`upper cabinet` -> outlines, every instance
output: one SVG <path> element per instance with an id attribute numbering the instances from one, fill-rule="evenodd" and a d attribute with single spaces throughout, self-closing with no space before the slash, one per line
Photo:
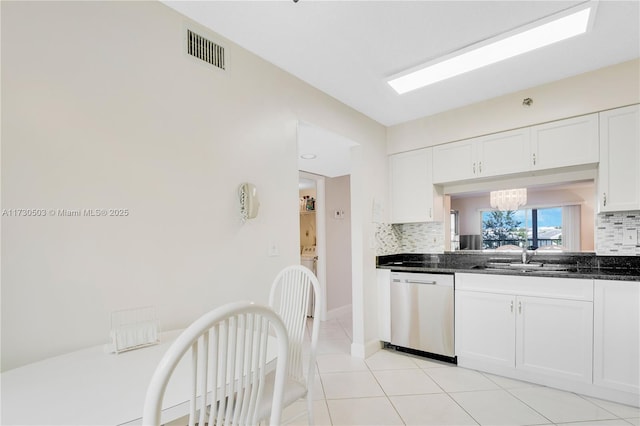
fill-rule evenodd
<path id="1" fill-rule="evenodd" d="M 434 161 L 433 182 L 437 184 L 489 177 L 586 164 L 596 164 L 599 160 L 598 137 L 598 114 L 588 115 L 500 133 L 434 146 Z"/>
<path id="2" fill-rule="evenodd" d="M 529 129 L 520 129 L 446 144 L 434 147 L 434 164 L 433 175 L 435 183 L 452 182 L 484 177 L 488 177 L 521 172 L 528 168 L 529 148 Z"/>
<path id="3" fill-rule="evenodd" d="M 432 182 L 432 147 L 398 154 L 389 156 L 391 211 L 391 223 L 403 223 L 437 221 L 443 220 L 443 211 L 442 196 L 437 193 Z"/>
<path id="4" fill-rule="evenodd" d="M 595 163 L 599 162 L 598 131 L 598 113 L 543 124 L 531 127 L 531 146 L 532 170 L 538 170 Z"/>
<path id="5" fill-rule="evenodd" d="M 598 178 L 599 194 L 599 212 L 640 210 L 640 105 L 633 105 L 600 113 L 600 161 Z"/>
<path id="6" fill-rule="evenodd" d="M 530 147 L 530 134 L 529 130 L 524 128 L 476 138 L 475 141 L 478 162 L 476 168 L 478 177 L 487 177 L 510 174 L 528 170 Z"/>
<path id="7" fill-rule="evenodd" d="M 475 178 L 476 149 L 475 148 L 474 139 L 470 139 L 457 142 L 448 143 L 443 145 L 434 146 L 433 156 L 435 160 L 433 163 L 433 183 L 451 182 Z"/>

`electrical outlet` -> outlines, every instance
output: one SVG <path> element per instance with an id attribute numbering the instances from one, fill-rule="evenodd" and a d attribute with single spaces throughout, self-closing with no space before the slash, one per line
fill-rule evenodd
<path id="1" fill-rule="evenodd" d="M 634 246 L 638 244 L 638 230 L 634 229 L 623 229 L 623 245 L 630 245 Z"/>

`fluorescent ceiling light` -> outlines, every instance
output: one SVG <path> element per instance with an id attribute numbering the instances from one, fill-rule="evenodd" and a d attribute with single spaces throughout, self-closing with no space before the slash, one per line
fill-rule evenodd
<path id="1" fill-rule="evenodd" d="M 409 73 L 404 72 L 401 76 L 391 78 L 388 82 L 399 95 L 509 58 L 555 43 L 586 32 L 589 26 L 591 11 L 594 3 L 588 2 L 586 9 L 584 4 L 580 6 L 581 10 L 572 9 L 563 13 L 562 18 L 555 15 L 522 28 L 507 33 L 446 56 L 436 61 L 421 66 Z"/>

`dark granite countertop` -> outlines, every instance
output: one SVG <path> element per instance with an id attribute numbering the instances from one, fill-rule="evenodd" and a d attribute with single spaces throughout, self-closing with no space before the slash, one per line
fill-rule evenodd
<path id="1" fill-rule="evenodd" d="M 535 254 L 530 251 L 529 258 L 530 265 L 521 266 L 521 253 L 479 252 L 467 253 L 463 252 L 453 252 L 438 254 L 398 254 L 377 257 L 377 267 L 394 271 L 450 274 L 455 273 L 469 273 L 503 275 L 570 278 L 617 280 L 640 282 L 640 256 L 597 256 L 592 253 L 579 253 Z"/>

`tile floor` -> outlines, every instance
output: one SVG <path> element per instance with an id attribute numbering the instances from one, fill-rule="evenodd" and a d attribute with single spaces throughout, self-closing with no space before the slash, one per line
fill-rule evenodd
<path id="1" fill-rule="evenodd" d="M 541 386 L 500 377 L 389 350 L 381 350 L 366 360 L 351 358 L 350 351 L 352 323 L 350 315 L 321 323 L 317 360 L 317 373 L 314 391 L 315 424 L 320 425 L 558 425 L 640 426 L 640 409 Z M 284 418 L 304 411 L 305 403 L 300 401 L 285 410 Z M 306 416 L 302 416 L 295 424 L 306 424 Z"/>

